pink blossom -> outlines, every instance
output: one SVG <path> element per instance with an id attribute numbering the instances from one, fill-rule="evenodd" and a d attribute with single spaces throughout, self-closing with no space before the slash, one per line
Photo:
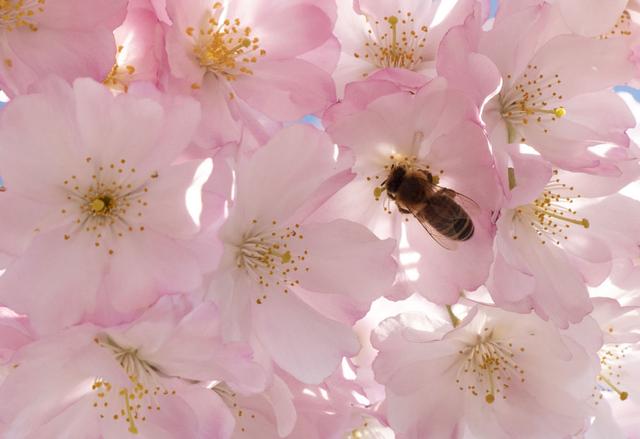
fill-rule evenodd
<path id="1" fill-rule="evenodd" d="M 8 188 L 0 200 L 3 205 L 1 247 L 3 251 L 15 257 L 0 280 L 1 301 L 18 312 L 29 314 L 33 326 L 41 330 L 69 325 L 90 317 L 100 321 L 114 321 L 154 302 L 160 291 L 188 290 L 200 285 L 199 261 L 184 244 L 198 231 L 198 210 L 186 204 L 186 193 L 197 201 L 200 189 L 211 169 L 209 162 L 191 161 L 172 166 L 172 162 L 188 143 L 199 118 L 198 104 L 188 98 L 167 98 L 165 107 L 151 100 L 124 95 L 114 97 L 105 87 L 87 79 L 75 81 L 73 89 L 59 81 L 48 81 L 41 93 L 17 97 L 3 112 L 0 124 L 0 158 L 3 176 Z"/>
<path id="2" fill-rule="evenodd" d="M 220 306 L 226 337 L 233 339 L 256 338 L 277 365 L 303 382 L 318 383 L 333 372 L 344 355 L 353 356 L 360 348 L 350 326 L 367 311 L 370 302 L 390 288 L 395 274 L 396 266 L 390 255 L 394 245 L 392 240 L 379 240 L 362 225 L 344 220 L 316 223 L 306 221 L 306 217 L 353 176 L 333 158 L 334 149 L 327 135 L 309 126 L 297 125 L 282 130 L 237 169 L 236 196 L 226 222 L 218 234 L 224 245 L 224 253 L 209 290 L 209 297 Z"/>
<path id="3" fill-rule="evenodd" d="M 250 106 L 276 120 L 295 120 L 306 114 L 324 109 L 335 97 L 334 85 L 328 72 L 302 56 L 322 45 L 331 37 L 332 21 L 323 8 L 318 6 L 311 0 L 293 0 L 276 4 L 262 0 L 258 2 L 243 0 L 222 3 L 197 0 L 180 1 L 171 0 L 166 3 L 168 12 L 173 25 L 166 30 L 166 48 L 172 75 L 194 90 L 204 89 L 223 105 L 225 99 L 238 97 Z"/>
<path id="4" fill-rule="evenodd" d="M 389 75 L 403 74 L 400 69 L 415 72 L 433 77 L 436 51 L 443 36 L 451 27 L 462 23 L 469 13 L 473 10 L 475 0 L 464 0 L 453 3 L 451 9 L 447 11 L 447 2 L 439 1 L 434 2 L 413 0 L 399 2 L 390 2 L 383 0 L 355 0 L 353 1 L 338 1 L 338 16 L 335 32 L 342 46 L 341 53 L 335 76 L 340 93 L 346 83 L 362 79 L 381 69 L 389 69 Z"/>
<path id="5" fill-rule="evenodd" d="M 616 431 L 626 430 L 630 433 L 636 429 L 627 429 L 635 423 L 621 414 L 625 412 L 636 412 L 640 407 L 640 331 L 638 331 L 637 323 L 640 316 L 640 308 L 636 306 L 621 306 L 615 299 L 601 298 L 593 298 L 594 308 L 593 317 L 598 323 L 604 336 L 604 343 L 598 353 L 601 365 L 601 369 L 598 378 L 598 384 L 594 393 L 592 402 L 598 409 L 597 418 L 587 437 L 591 439 L 600 438 L 598 431 Z M 622 421 L 617 425 L 617 420 Z M 620 437 L 627 437 L 621 434 Z"/>
<path id="6" fill-rule="evenodd" d="M 579 325 L 565 332 L 533 315 L 513 314 L 491 307 L 475 307 L 460 324 L 443 335 L 425 330 L 417 316 L 405 314 L 387 320 L 376 330 L 373 340 L 380 353 L 374 365 L 377 379 L 386 386 L 388 418 L 392 427 L 403 438 L 450 437 L 465 424 L 476 437 L 506 438 L 520 437 L 541 438 L 564 438 L 581 431 L 590 411 L 587 401 L 592 391 L 598 365 L 596 352 L 599 346 L 599 330 L 593 320 L 587 318 Z"/>
<path id="7" fill-rule="evenodd" d="M 638 253 L 636 234 L 639 206 L 636 201 L 612 194 L 620 188 L 615 184 L 599 184 L 607 178 L 554 170 L 538 156 L 515 153 L 510 156 L 514 167 L 510 169 L 510 199 L 502 209 L 497 224 L 496 257 L 487 285 L 496 304 L 512 311 L 527 312 L 532 308 L 541 316 L 563 327 L 579 321 L 592 310 L 587 289 L 587 285 L 596 286 L 603 282 L 610 273 L 612 259 L 635 257 Z M 604 195 L 611 195 L 607 199 L 595 200 Z"/>
<path id="8" fill-rule="evenodd" d="M 0 388 L 0 417 L 8 426 L 8 437 L 62 437 L 117 438 L 138 434 L 142 437 L 198 437 L 227 438 L 233 428 L 233 419 L 220 398 L 206 386 L 210 381 L 221 380 L 243 392 L 260 391 L 266 380 L 261 368 L 251 360 L 251 354 L 244 345 L 223 345 L 217 340 L 218 326 L 215 308 L 211 305 L 203 305 L 193 308 L 181 297 L 165 297 L 134 322 L 114 327 L 102 328 L 87 324 L 62 331 L 24 346 L 15 356 L 16 367 L 12 370 Z"/>
<path id="9" fill-rule="evenodd" d="M 477 121 L 477 109 L 463 93 L 446 88 L 446 81 L 436 80 L 428 84 L 416 94 L 408 92 L 389 94 L 386 90 L 383 96 L 376 99 L 376 93 L 368 93 L 366 107 L 363 102 L 356 104 L 340 103 L 353 109 L 352 113 L 343 112 L 328 125 L 327 130 L 335 142 L 348 148 L 354 153 L 356 178 L 329 202 L 326 209 L 328 214 L 334 213 L 369 226 L 381 237 L 394 237 L 400 241 L 399 259 L 404 268 L 404 279 L 408 281 L 411 289 L 438 303 L 455 303 L 461 290 L 475 290 L 485 281 L 491 263 L 493 232 L 488 215 L 496 206 L 500 192 L 484 133 Z M 471 212 L 475 230 L 470 240 L 458 242 L 456 251 L 449 250 L 434 240 L 414 216 L 400 213 L 394 201 L 387 195 L 383 185 L 389 174 L 391 166 L 403 164 L 430 172 L 437 177 L 439 186 L 452 189 L 467 197 L 479 206 L 478 212 Z"/>
<path id="10" fill-rule="evenodd" d="M 0 8 L 0 57 L 3 61 L 0 65 L 0 83 L 3 90 L 12 95 L 26 92 L 31 85 L 45 76 L 53 73 L 69 81 L 84 76 L 89 76 L 97 80 L 103 80 L 108 74 L 116 55 L 116 47 L 112 31 L 123 22 L 126 11 L 126 0 L 41 0 L 15 1 L 4 1 Z"/>
<path id="11" fill-rule="evenodd" d="M 492 145 L 497 154 L 502 154 L 507 144 L 524 143 L 534 148 L 547 160 L 557 166 L 570 170 L 611 175 L 619 173 L 615 165 L 603 161 L 590 149 L 595 145 L 609 143 L 626 147 L 630 143 L 625 131 L 635 125 L 627 106 L 609 89 L 615 85 L 623 84 L 633 77 L 633 65 L 628 60 L 628 43 L 622 38 L 597 39 L 571 35 L 559 35 L 546 41 L 543 35 L 553 16 L 547 4 L 524 8 L 497 21 L 489 32 L 476 33 L 477 52 L 484 54 L 494 62 L 501 74 L 503 83 L 501 91 L 485 106 L 482 117 L 486 124 Z M 498 169 L 503 178 L 506 169 Z"/>

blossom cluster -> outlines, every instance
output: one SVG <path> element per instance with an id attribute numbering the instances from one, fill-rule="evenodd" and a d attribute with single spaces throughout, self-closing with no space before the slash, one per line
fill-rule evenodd
<path id="1" fill-rule="evenodd" d="M 9 99 L 0 114 L 0 437 L 10 439 L 78 438 L 327 439 L 605 439 L 640 438 L 640 204 L 632 190 L 640 176 L 640 105 L 625 91 L 640 83 L 640 2 L 631 0 L 448 0 L 0 0 L 0 88 Z"/>

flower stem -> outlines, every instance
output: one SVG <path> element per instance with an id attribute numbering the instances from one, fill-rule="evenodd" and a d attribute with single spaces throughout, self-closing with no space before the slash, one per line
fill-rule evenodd
<path id="1" fill-rule="evenodd" d="M 446 307 L 449 317 L 454 328 L 458 326 L 460 322 L 459 318 L 454 314 L 452 309 L 451 305 L 446 305 Z"/>

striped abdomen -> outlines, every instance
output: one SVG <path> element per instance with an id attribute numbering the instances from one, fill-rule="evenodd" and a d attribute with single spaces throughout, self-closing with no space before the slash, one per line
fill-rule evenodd
<path id="1" fill-rule="evenodd" d="M 449 196 L 436 194 L 428 198 L 425 205 L 420 212 L 420 216 L 442 235 L 450 239 L 460 241 L 465 241 L 471 238 L 474 232 L 474 226 L 472 220 L 462 207 Z"/>

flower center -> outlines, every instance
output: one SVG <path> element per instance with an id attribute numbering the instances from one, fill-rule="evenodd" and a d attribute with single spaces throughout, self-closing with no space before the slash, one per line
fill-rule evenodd
<path id="1" fill-rule="evenodd" d="M 122 346 L 105 334 L 100 334 L 94 340 L 100 347 L 110 350 L 117 361 L 127 374 L 130 384 L 114 391 L 113 386 L 109 381 L 102 377 L 95 378 L 92 388 L 96 397 L 93 403 L 93 407 L 99 410 L 99 415 L 101 419 L 109 418 L 117 422 L 122 421 L 127 423 L 129 432 L 133 434 L 139 433 L 137 423 L 146 421 L 148 412 L 159 411 L 161 399 L 176 394 L 175 390 L 167 390 L 160 381 L 162 374 L 159 368 L 141 357 L 137 349 Z"/>
<path id="2" fill-rule="evenodd" d="M 0 0 L 0 28 L 10 31 L 23 27 L 27 28 L 34 32 L 39 29 L 33 18 L 36 14 L 44 11 L 45 0 Z"/>
<path id="3" fill-rule="evenodd" d="M 193 27 L 186 28 L 185 32 L 193 41 L 193 52 L 199 64 L 208 71 L 221 76 L 231 81 L 236 79 L 240 75 L 253 75 L 252 66 L 258 61 L 259 57 L 266 55 L 266 51 L 260 48 L 258 37 L 252 36 L 252 29 L 247 26 L 242 26 L 240 19 L 221 18 L 224 12 L 223 5 L 218 2 L 213 5 L 213 11 L 208 11 L 209 17 L 204 25 L 197 30 Z M 199 88 L 199 84 L 192 84 L 192 88 Z"/>
<path id="4" fill-rule="evenodd" d="M 587 218 L 576 218 L 577 211 L 567 206 L 573 203 L 575 198 L 580 198 L 579 194 L 573 194 L 574 188 L 560 182 L 560 178 L 554 178 L 546 185 L 542 194 L 530 204 L 518 207 L 515 211 L 514 218 L 528 224 L 533 228 L 543 244 L 550 240 L 556 244 L 561 244 L 562 240 L 568 240 L 566 233 L 572 225 L 578 225 L 588 229 L 590 224 Z M 513 234 L 513 239 L 517 239 L 517 235 Z"/>
<path id="5" fill-rule="evenodd" d="M 140 221 L 143 216 L 143 210 L 149 205 L 144 196 L 148 191 L 148 183 L 157 177 L 158 173 L 153 173 L 149 178 L 140 182 L 136 177 L 136 168 L 126 168 L 126 160 L 122 159 L 119 164 L 112 163 L 106 166 L 100 165 L 94 168 L 90 181 L 84 181 L 74 174 L 62 182 L 70 205 L 61 209 L 61 214 L 72 216 L 75 227 L 74 232 L 84 231 L 95 234 L 95 246 L 100 248 L 103 235 L 107 230 L 115 237 L 123 237 L 125 232 L 135 230 L 132 223 Z M 71 239 L 72 233 L 64 235 L 65 240 Z M 144 231 L 144 226 L 139 225 L 135 228 L 140 231 Z M 91 157 L 87 157 L 86 162 L 91 165 L 92 161 Z M 109 248 L 109 253 L 113 255 L 113 250 Z"/>
<path id="6" fill-rule="evenodd" d="M 368 25 L 367 38 L 362 52 L 354 52 L 354 58 L 362 58 L 381 68 L 394 67 L 412 70 L 425 59 L 419 54 L 425 46 L 428 29 L 425 25 L 420 26 L 417 32 L 414 18 L 411 12 L 403 13 L 403 10 L 397 10 L 398 15 L 384 17 L 382 21 L 376 20 L 372 22 L 367 18 Z"/>
<path id="7" fill-rule="evenodd" d="M 561 104 L 563 97 L 554 88 L 562 82 L 558 74 L 546 76 L 538 71 L 538 65 L 528 65 L 527 70 L 523 75 L 520 81 L 505 92 L 501 92 L 498 98 L 500 103 L 502 117 L 507 123 L 509 142 L 514 142 L 518 139 L 516 127 L 537 124 L 542 127 L 545 134 L 549 132 L 548 124 L 566 115 L 566 110 Z M 526 143 L 526 138 L 519 138 L 520 143 Z M 507 75 L 507 79 L 511 79 L 511 75 Z"/>
<path id="8" fill-rule="evenodd" d="M 502 399 L 506 399 L 505 393 L 513 383 L 518 381 L 525 383 L 525 372 L 517 363 L 516 353 L 525 351 L 524 347 L 517 348 L 511 343 L 506 343 L 492 338 L 492 331 L 485 326 L 483 335 L 478 335 L 477 343 L 459 351 L 462 361 L 457 374 L 456 383 L 460 391 L 468 391 L 474 396 L 484 395 L 484 400 L 491 405 L 502 392 Z"/>
<path id="9" fill-rule="evenodd" d="M 94 214 L 99 215 L 108 215 L 112 208 L 114 204 L 114 199 L 109 195 L 106 194 L 94 199 L 89 205 Z"/>
<path id="10" fill-rule="evenodd" d="M 237 267 L 244 270 L 260 285 L 266 288 L 273 287 L 280 287 L 284 293 L 288 293 L 290 287 L 294 287 L 299 284 L 299 280 L 295 279 L 295 273 L 302 269 L 309 272 L 309 267 L 302 267 L 309 250 L 304 250 L 302 254 L 296 254 L 290 250 L 289 243 L 296 239 L 300 240 L 304 238 L 299 231 L 300 225 L 295 223 L 295 226 L 278 229 L 274 227 L 267 231 L 261 232 L 250 232 L 244 235 L 241 243 L 237 245 L 236 262 Z M 256 299 L 258 305 L 268 296 L 264 295 Z M 272 226 L 276 226 L 277 222 L 272 220 Z M 252 224 L 257 224 L 257 220 L 253 220 Z"/>

